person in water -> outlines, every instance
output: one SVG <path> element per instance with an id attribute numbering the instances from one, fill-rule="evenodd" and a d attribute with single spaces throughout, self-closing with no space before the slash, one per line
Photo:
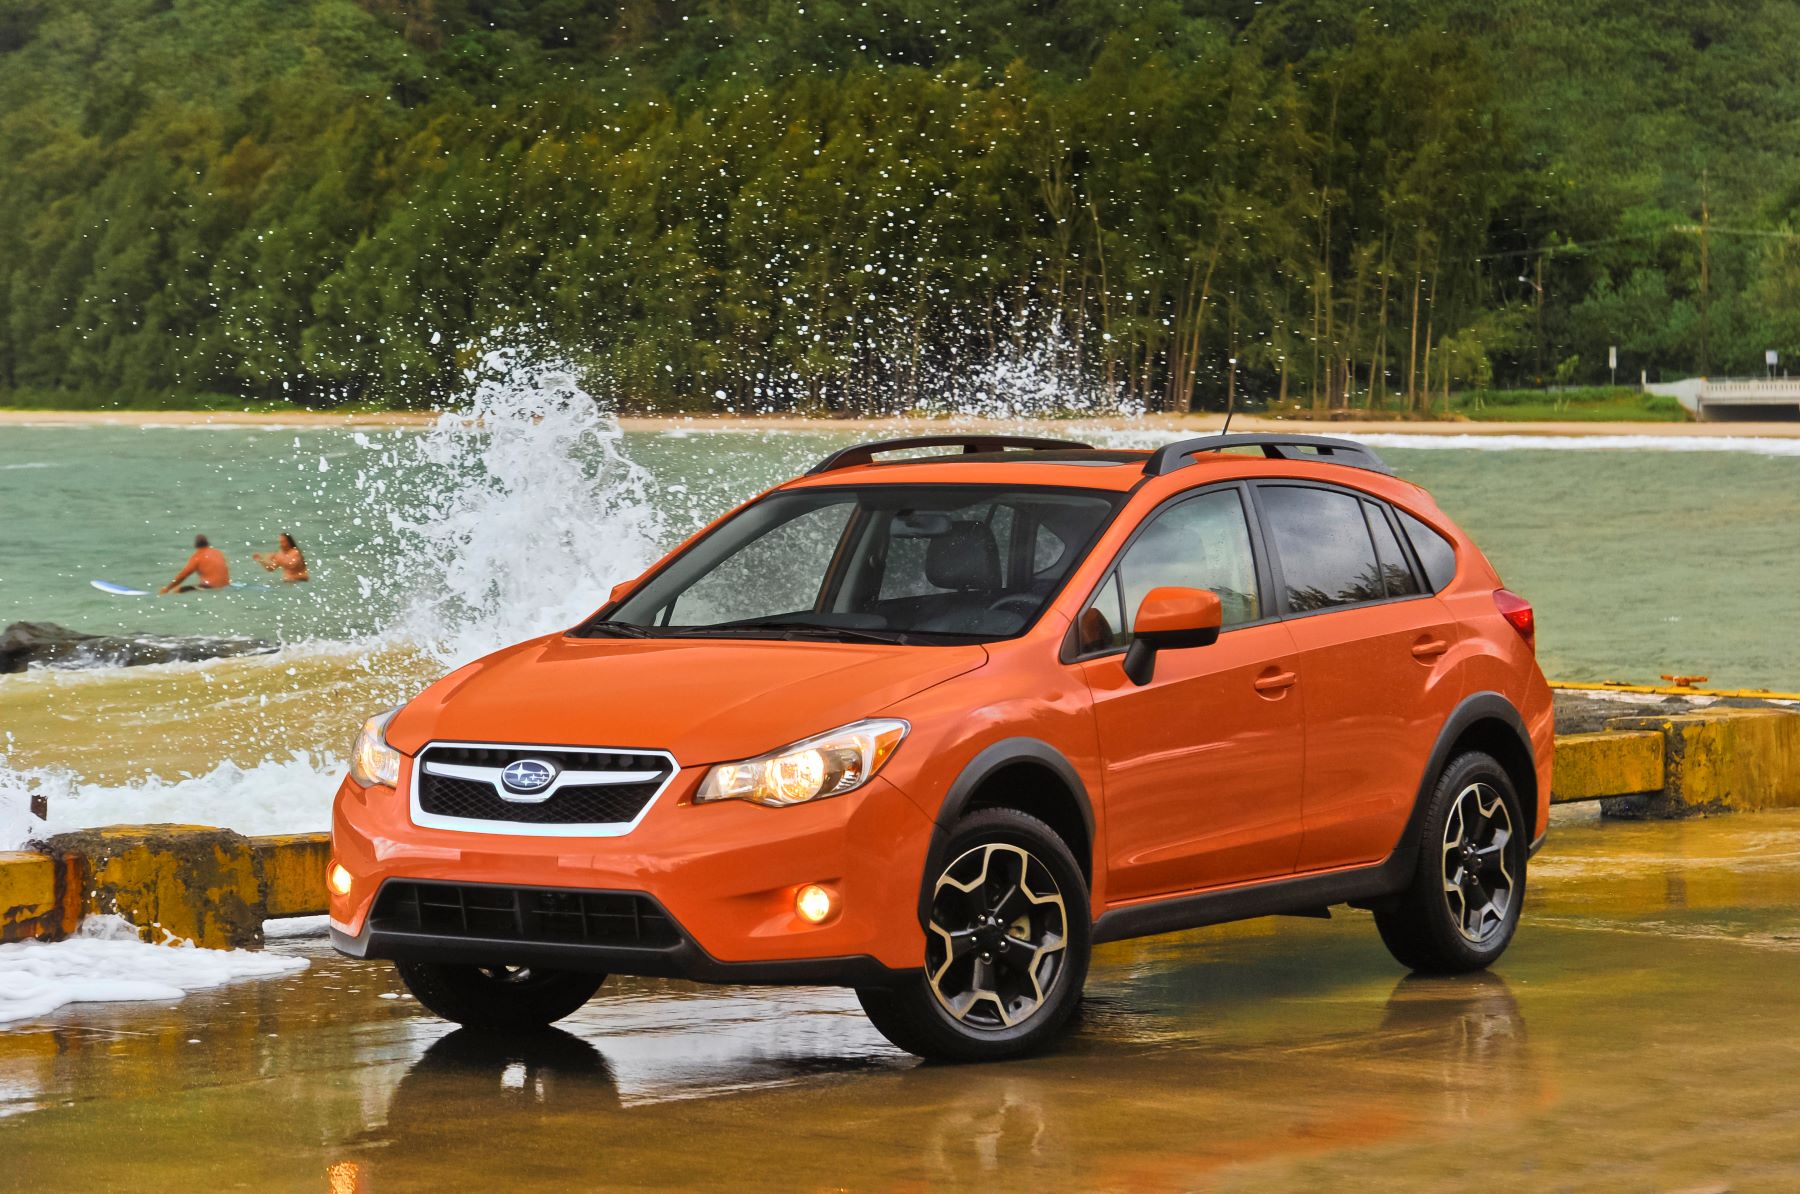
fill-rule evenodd
<path id="1" fill-rule="evenodd" d="M 224 554 L 212 546 L 204 533 L 196 536 L 194 543 L 195 549 L 179 574 L 158 592 L 165 594 L 173 591 L 184 592 L 227 588 L 230 582 L 229 568 Z M 190 586 L 181 583 L 190 576 L 196 576 L 198 581 Z"/>
<path id="2" fill-rule="evenodd" d="M 309 581 L 305 557 L 290 534 L 283 532 L 278 537 L 277 549 L 273 552 L 253 554 L 253 558 L 268 571 L 281 571 L 283 583 L 295 583 Z"/>

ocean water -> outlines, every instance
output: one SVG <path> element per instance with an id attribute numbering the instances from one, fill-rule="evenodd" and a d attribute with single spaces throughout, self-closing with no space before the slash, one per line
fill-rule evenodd
<path id="1" fill-rule="evenodd" d="M 623 434 L 569 378 L 540 370 L 478 387 L 468 407 L 426 431 L 0 427 L 0 622 L 49 621 L 92 633 L 239 634 L 280 644 L 278 653 L 246 659 L 0 676 L 0 849 L 33 832 L 121 820 L 201 820 L 258 832 L 321 828 L 349 739 L 363 715 L 398 702 L 453 665 L 515 640 L 572 623 L 692 529 L 849 441 L 847 434 L 684 430 Z M 1377 446 L 1401 474 L 1424 485 L 1481 543 L 1507 582 L 1537 606 L 1542 664 L 1553 679 L 1654 681 L 1661 673 L 1704 674 L 1719 686 L 1800 690 L 1800 442 L 1744 440 L 1483 438 L 1423 440 L 1388 435 Z M 309 555 L 312 583 L 160 597 L 112 598 L 89 587 L 95 577 L 153 590 L 177 570 L 198 530 L 228 554 L 236 580 L 270 580 L 249 558 L 287 530 Z M 33 793 L 48 798 L 50 825 L 33 823 L 23 810 Z M 1096 441 L 1148 443 L 1154 436 L 1094 432 Z M 1050 431 L 1080 437 L 1078 424 Z"/>

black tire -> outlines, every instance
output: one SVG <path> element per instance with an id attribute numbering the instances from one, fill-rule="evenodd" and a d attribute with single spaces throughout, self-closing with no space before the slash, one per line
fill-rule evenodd
<path id="1" fill-rule="evenodd" d="M 859 1002 L 879 1032 L 899 1048 L 929 1059 L 958 1062 L 986 1061 L 1023 1055 L 1047 1045 L 1062 1029 L 1079 1005 L 1089 963 L 1091 921 L 1087 886 L 1068 846 L 1049 826 L 1026 813 L 1000 808 L 978 811 L 957 824 L 937 872 L 925 878 L 933 927 L 927 929 L 926 964 L 920 975 L 894 987 L 857 989 Z M 958 1012 L 948 1002 L 968 999 Z"/>
<path id="2" fill-rule="evenodd" d="M 401 960 L 394 963 L 403 981 L 422 1005 L 440 1017 L 473 1029 L 503 1032 L 540 1030 L 581 1008 L 593 996 L 605 980 L 605 974 L 497 966 L 489 967 Z"/>
<path id="3" fill-rule="evenodd" d="M 1515 932 L 1524 902 L 1530 830 L 1513 784 L 1505 769 L 1486 753 L 1466 752 L 1451 759 L 1432 788 L 1420 837 L 1414 877 L 1407 889 L 1375 908 L 1376 925 L 1389 952 L 1405 967 L 1426 974 L 1461 974 L 1486 968 L 1503 954 Z"/>

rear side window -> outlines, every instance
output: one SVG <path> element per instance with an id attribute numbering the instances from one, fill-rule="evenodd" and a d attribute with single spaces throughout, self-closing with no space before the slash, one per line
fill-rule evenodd
<path id="1" fill-rule="evenodd" d="M 1396 509 L 1404 530 L 1424 570 L 1426 580 L 1432 592 L 1442 591 L 1454 577 L 1456 567 L 1455 548 L 1446 538 L 1423 522 L 1405 511 Z"/>
<path id="2" fill-rule="evenodd" d="M 1286 606 L 1292 612 L 1306 612 L 1386 598 L 1386 585 L 1360 498 L 1338 491 L 1299 486 L 1264 485 L 1258 491 L 1266 531 L 1280 565 Z"/>
<path id="3" fill-rule="evenodd" d="M 1415 595 L 1421 592 L 1418 581 L 1387 517 L 1383 505 L 1365 500 L 1364 509 L 1374 542 L 1383 578 L 1386 596 L 1393 597 Z"/>

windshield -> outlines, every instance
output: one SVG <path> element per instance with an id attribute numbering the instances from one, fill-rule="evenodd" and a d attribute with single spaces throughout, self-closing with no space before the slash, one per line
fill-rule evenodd
<path id="1" fill-rule="evenodd" d="M 614 609 L 576 630 L 581 635 L 654 636 L 807 637 L 904 642 L 977 641 L 1015 636 L 1033 622 L 1114 513 L 1121 495 L 1084 490 L 987 486 L 883 485 L 779 492 L 747 508 L 709 533 Z"/>

